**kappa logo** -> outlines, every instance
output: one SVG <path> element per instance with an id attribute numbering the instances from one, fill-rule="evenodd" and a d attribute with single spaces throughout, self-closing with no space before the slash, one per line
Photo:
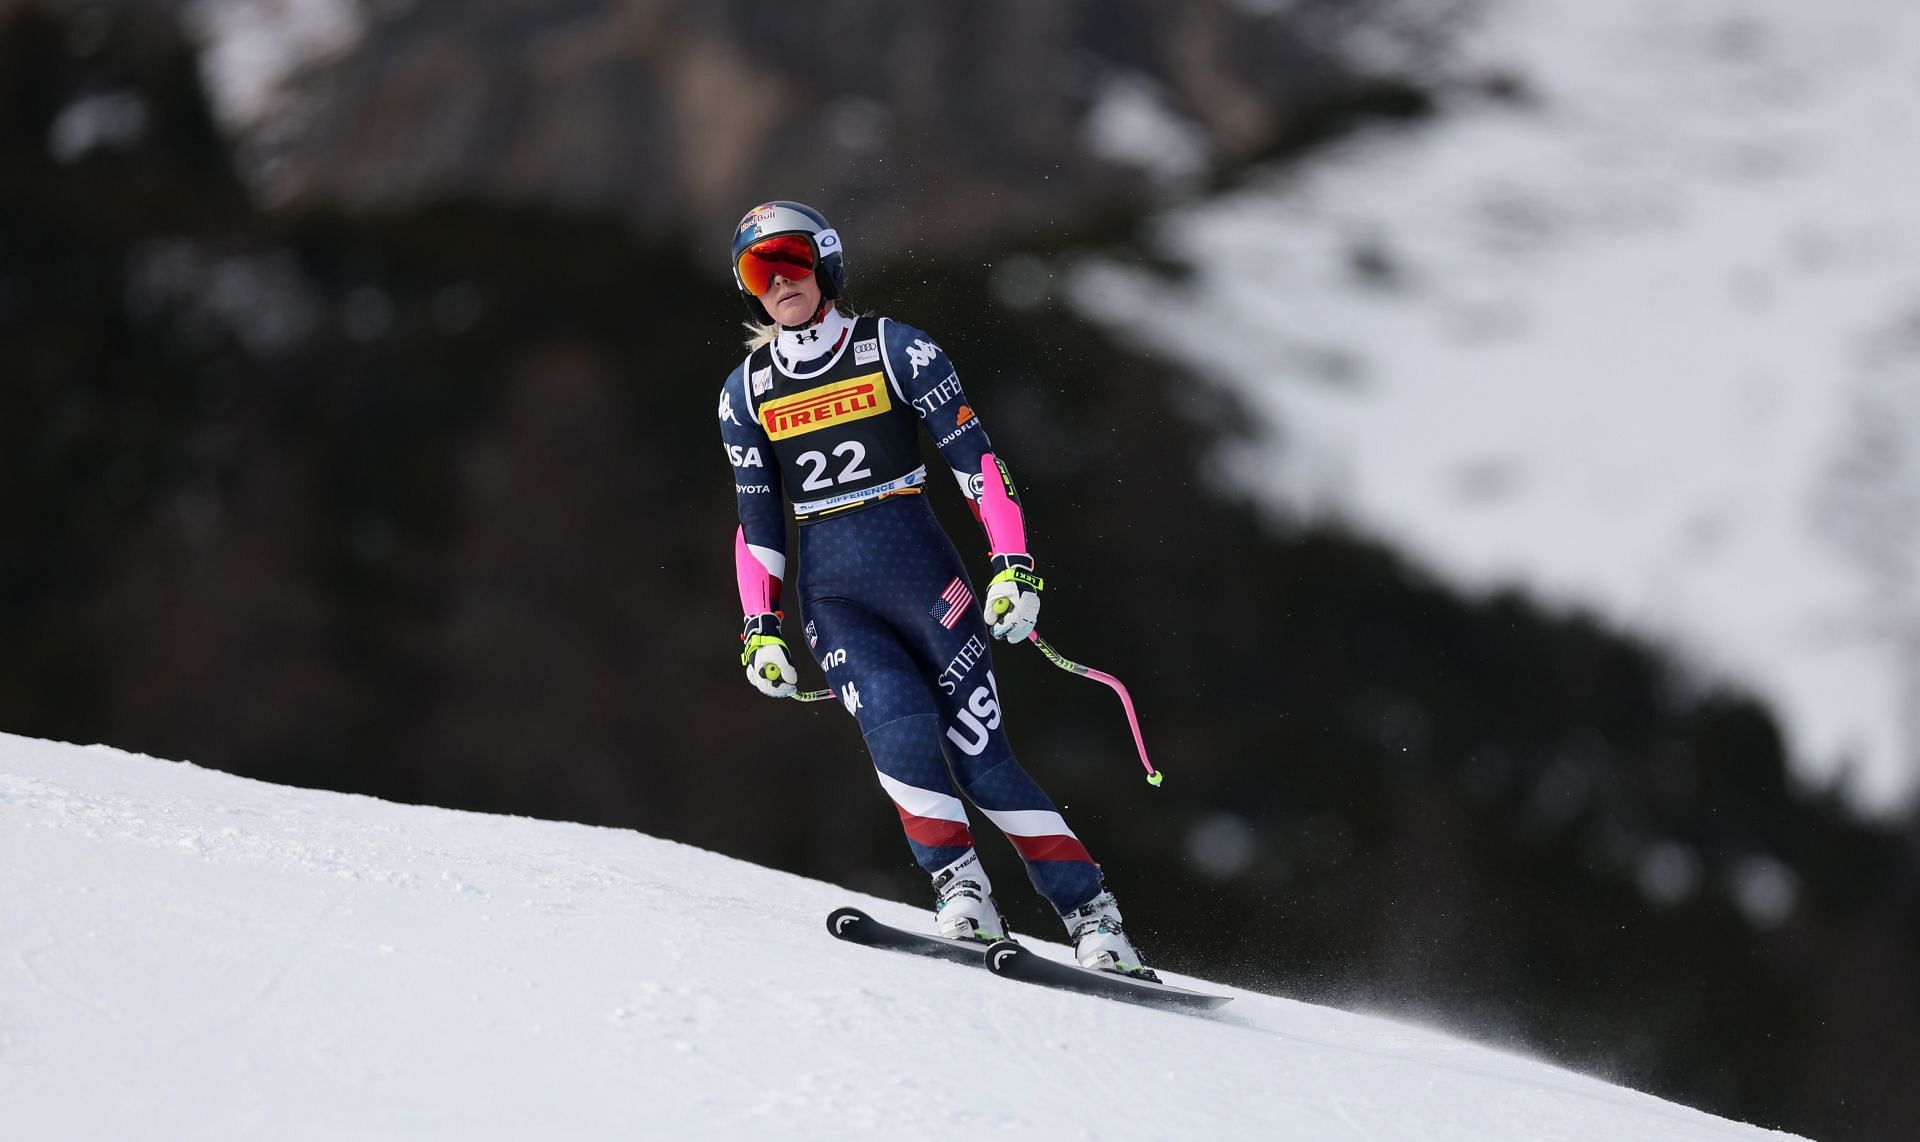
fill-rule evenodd
<path id="1" fill-rule="evenodd" d="M 917 339 L 905 350 L 913 367 L 911 375 L 916 378 L 922 368 L 930 365 L 933 359 L 939 355 L 940 351 L 936 345 L 923 339 Z"/>
<path id="2" fill-rule="evenodd" d="M 750 447 L 738 445 L 725 445 L 725 450 L 732 465 L 739 469 L 765 467 L 760 450 L 756 447 Z"/>
<path id="3" fill-rule="evenodd" d="M 862 705 L 862 700 L 854 683 L 850 682 L 843 689 L 841 697 L 850 715 L 856 714 Z"/>
<path id="4" fill-rule="evenodd" d="M 767 402 L 760 409 L 761 420 L 771 440 L 780 440 L 812 432 L 831 424 L 855 421 L 887 413 L 893 408 L 881 373 L 873 373 Z"/>
<path id="5" fill-rule="evenodd" d="M 773 383 L 772 378 L 772 367 L 765 368 L 754 371 L 752 375 L 752 395 L 759 396 L 771 389 Z"/>
<path id="6" fill-rule="evenodd" d="M 737 426 L 744 427 L 732 406 L 730 389 L 723 389 L 718 406 L 718 417 L 721 422 L 730 422 Z"/>
<path id="7" fill-rule="evenodd" d="M 877 338 L 854 342 L 853 348 L 856 365 L 874 364 L 879 358 L 879 351 Z"/>

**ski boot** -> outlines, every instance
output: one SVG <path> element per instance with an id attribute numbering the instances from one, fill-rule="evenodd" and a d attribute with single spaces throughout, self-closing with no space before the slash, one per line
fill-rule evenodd
<path id="1" fill-rule="evenodd" d="M 988 943 L 1005 938 L 1004 926 L 991 892 L 991 884 L 975 852 L 971 852 L 933 875 L 933 885 L 937 895 L 936 918 L 937 934 L 943 938 Z"/>
<path id="2" fill-rule="evenodd" d="M 1075 957 L 1081 966 L 1092 970 L 1110 972 L 1156 983 L 1160 982 L 1156 974 L 1141 963 L 1141 958 L 1124 933 L 1122 918 L 1113 894 L 1103 888 L 1099 894 L 1078 909 L 1062 917 L 1075 948 Z"/>

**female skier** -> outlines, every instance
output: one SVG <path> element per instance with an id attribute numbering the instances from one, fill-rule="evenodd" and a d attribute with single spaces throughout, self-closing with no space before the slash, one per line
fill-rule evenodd
<path id="1" fill-rule="evenodd" d="M 1097 866 L 1043 791 L 1015 759 L 1005 736 L 986 636 L 1020 643 L 1034 630 L 1043 582 L 1033 569 L 1015 487 L 947 359 L 926 333 L 900 322 L 842 311 L 846 280 L 841 238 L 820 213 L 798 202 L 774 201 L 753 208 L 738 224 L 732 247 L 735 280 L 756 329 L 747 358 L 725 380 L 717 411 L 734 477 L 739 519 L 734 558 L 744 620 L 741 659 L 748 681 L 771 698 L 795 695 L 797 677 L 781 628 L 780 592 L 787 573 L 783 498 L 798 520 L 799 593 L 809 648 L 848 711 L 857 719 L 884 789 L 895 802 L 913 855 L 934 880 L 937 931 L 946 938 L 989 941 L 1005 934 L 987 876 L 975 852 L 962 792 L 1013 842 L 1037 888 L 1062 918 L 1079 960 L 1086 967 L 1153 979 L 1124 933 L 1120 912 Z M 981 611 L 959 556 L 922 495 L 927 475 L 917 442 L 924 424 L 985 531 L 993 573 Z"/>

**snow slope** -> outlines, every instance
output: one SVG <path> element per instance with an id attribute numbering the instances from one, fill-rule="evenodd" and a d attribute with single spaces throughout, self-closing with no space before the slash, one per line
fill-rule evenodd
<path id="1" fill-rule="evenodd" d="M 1085 1138 L 1712 1140 L 1784 1138 L 1436 1032 L 1245 992 L 1218 1018 L 1177 1015 L 1025 987 L 973 969 L 840 944 L 823 930 L 826 911 L 852 900 L 905 925 L 924 919 L 916 910 L 631 832 L 423 808 L 267 785 L 178 763 L 0 735 L 0 1098 L 8 1138 L 887 1138 L 935 1136 Z"/>
<path id="2" fill-rule="evenodd" d="M 1239 389 L 1277 431 L 1276 443 L 1234 459 L 1234 474 L 1287 514 L 1334 515 L 1401 548 L 1470 590 L 1520 583 L 1558 605 L 1576 604 L 1673 645 L 1707 677 L 1735 679 L 1776 704 L 1803 774 L 1827 783 L 1852 764 L 1850 791 L 1868 807 L 1894 808 L 1920 778 L 1920 450 L 1920 90 L 1920 6 L 1909 0 L 1487 0 L 1453 67 L 1461 76 L 1430 123 L 1369 132 L 1239 190 L 1171 212 L 1156 226 L 1156 244 L 1197 272 L 1183 284 L 1110 261 L 1072 275 L 1075 305 L 1122 335 L 1175 355 Z M 1495 98 L 1481 76 L 1517 78 L 1518 98 Z M 1878 430 L 1884 445 L 1863 455 L 1863 433 Z"/>

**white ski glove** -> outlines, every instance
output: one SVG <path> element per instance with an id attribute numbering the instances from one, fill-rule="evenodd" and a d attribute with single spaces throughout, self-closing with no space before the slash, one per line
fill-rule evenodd
<path id="1" fill-rule="evenodd" d="M 993 555 L 991 560 L 996 573 L 991 580 L 985 601 L 984 616 L 994 638 L 1016 643 L 1026 641 L 1034 630 L 1040 606 L 1040 593 L 1045 581 L 1033 571 L 1033 560 L 1026 554 Z"/>
<path id="2" fill-rule="evenodd" d="M 743 645 L 740 660 L 750 683 L 769 697 L 782 698 L 790 697 L 797 692 L 797 677 L 788 646 L 779 634 L 782 616 L 776 611 L 746 617 L 741 638 Z"/>

